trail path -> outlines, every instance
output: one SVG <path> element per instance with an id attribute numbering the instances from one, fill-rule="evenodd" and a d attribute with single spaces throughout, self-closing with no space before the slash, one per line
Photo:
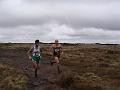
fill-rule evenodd
<path id="1" fill-rule="evenodd" d="M 59 73 L 58 75 L 57 70 L 55 66 L 52 66 L 49 64 L 42 63 L 40 66 L 40 70 L 38 72 L 38 76 L 36 79 L 34 76 L 34 71 L 32 69 L 32 64 L 31 60 L 29 60 L 26 54 L 26 50 L 22 49 L 24 50 L 18 49 L 4 49 L 4 48 L 0 50 L 0 62 L 11 66 L 22 70 L 23 72 L 24 70 L 25 75 L 27 75 L 29 79 L 28 88 L 28 90 L 46 90 L 43 88 L 50 86 L 48 85 L 53 85 L 53 86 L 57 88 L 55 89 L 49 89 L 52 90 L 65 90 L 61 88 L 57 85 L 57 80 L 59 76 Z"/>

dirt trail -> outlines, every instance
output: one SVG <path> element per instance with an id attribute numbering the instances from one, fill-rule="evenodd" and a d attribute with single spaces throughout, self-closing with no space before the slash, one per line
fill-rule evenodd
<path id="1" fill-rule="evenodd" d="M 21 48 L 16 49 L 8 48 L 9 49 L 3 48 L 0 47 L 0 61 L 1 63 L 9 65 L 16 68 L 20 69 L 25 72 L 25 75 L 27 75 L 29 79 L 28 88 L 28 90 L 45 90 L 44 88 L 50 85 L 52 85 L 57 88 L 53 90 L 65 90 L 61 88 L 57 85 L 57 80 L 59 75 L 56 70 L 57 70 L 55 66 L 51 66 L 50 64 L 41 63 L 40 68 L 40 70 L 38 72 L 38 76 L 36 79 L 34 76 L 34 72 L 32 68 L 32 64 L 31 60 L 29 60 L 26 54 L 26 53 L 28 49 L 19 49 Z"/>
<path id="2" fill-rule="evenodd" d="M 27 66 L 24 70 L 27 75 L 28 75 L 29 79 L 29 90 L 44 90 L 45 87 L 49 85 L 52 85 L 58 87 L 56 88 L 60 88 L 58 89 L 57 90 L 61 89 L 59 90 L 64 90 L 62 88 L 60 89 L 61 88 L 57 85 L 57 81 L 59 76 L 59 74 L 58 74 L 55 66 L 51 66 L 48 64 L 42 64 L 41 62 L 40 66 L 40 70 L 38 72 L 38 77 L 36 78 L 34 77 L 34 73 L 32 69 L 33 68 L 27 68 Z"/>

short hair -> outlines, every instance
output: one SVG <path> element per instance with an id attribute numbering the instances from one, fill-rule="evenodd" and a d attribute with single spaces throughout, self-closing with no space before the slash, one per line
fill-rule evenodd
<path id="1" fill-rule="evenodd" d="M 56 39 L 55 42 L 58 42 L 60 40 Z"/>
<path id="2" fill-rule="evenodd" d="M 36 41 L 35 39 L 35 43 L 39 43 L 39 42 L 38 38 Z"/>

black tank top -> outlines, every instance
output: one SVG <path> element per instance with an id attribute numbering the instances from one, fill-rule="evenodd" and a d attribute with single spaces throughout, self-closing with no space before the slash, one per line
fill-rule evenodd
<path id="1" fill-rule="evenodd" d="M 54 55 L 60 55 L 60 51 L 61 47 L 54 47 L 53 49 Z"/>

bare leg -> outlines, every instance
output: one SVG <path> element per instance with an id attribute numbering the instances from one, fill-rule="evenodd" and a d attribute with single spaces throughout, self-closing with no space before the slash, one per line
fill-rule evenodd
<path id="1" fill-rule="evenodd" d="M 33 68 L 36 69 L 37 67 L 37 66 L 36 62 L 33 62 Z"/>
<path id="2" fill-rule="evenodd" d="M 60 65 L 59 58 L 57 57 L 55 57 L 55 60 L 57 64 L 57 68 L 59 75 L 61 72 Z"/>
<path id="3" fill-rule="evenodd" d="M 54 60 L 50 61 L 51 66 L 53 66 L 53 64 L 57 63 L 55 59 L 55 58 L 54 56 Z"/>
<path id="4" fill-rule="evenodd" d="M 36 62 L 37 66 L 37 69 L 40 69 L 40 63 L 38 62 Z"/>
<path id="5" fill-rule="evenodd" d="M 35 70 L 35 77 L 37 77 L 37 67 Z"/>
<path id="6" fill-rule="evenodd" d="M 37 71 L 38 67 L 37 62 L 33 62 L 33 66 L 35 70 L 35 77 L 37 77 Z"/>

